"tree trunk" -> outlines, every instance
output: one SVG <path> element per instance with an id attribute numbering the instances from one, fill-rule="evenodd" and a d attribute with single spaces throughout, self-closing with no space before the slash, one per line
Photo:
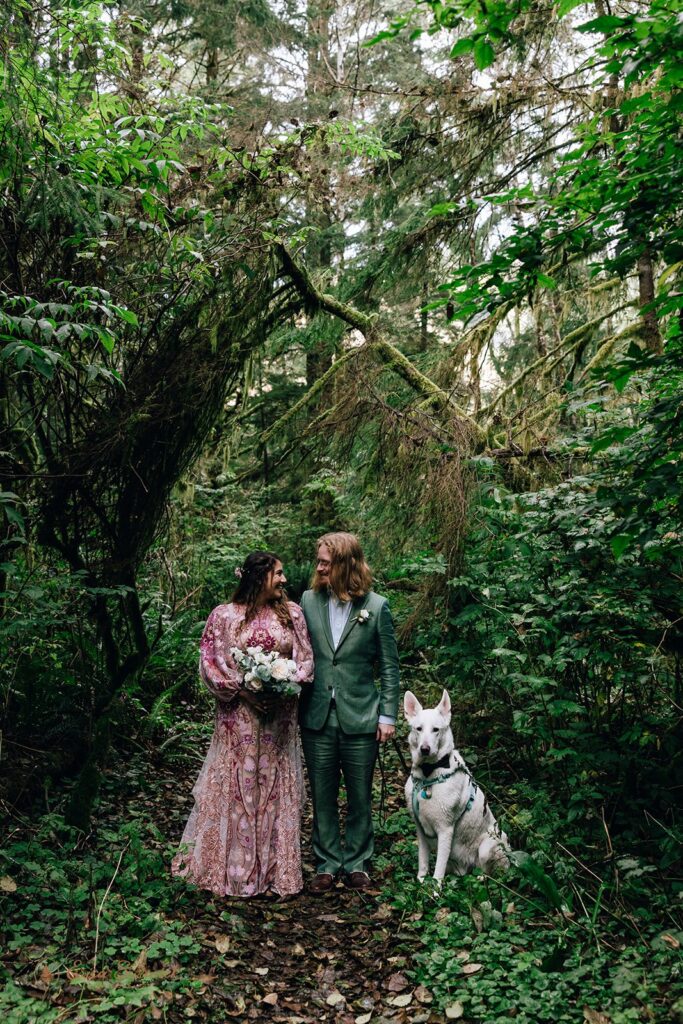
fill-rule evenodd
<path id="1" fill-rule="evenodd" d="M 650 252 L 647 247 L 638 259 L 639 297 L 639 307 L 642 311 L 644 307 L 651 306 L 655 297 L 653 265 Z M 641 313 L 643 328 L 641 334 L 649 351 L 658 354 L 662 353 L 662 340 L 655 310 L 650 308 Z"/>
<path id="2" fill-rule="evenodd" d="M 307 11 L 307 62 L 306 93 L 306 117 L 309 122 L 321 120 L 329 115 L 334 86 L 328 70 L 330 19 L 335 10 L 334 0 L 309 0 Z M 329 233 L 332 222 L 331 210 L 326 200 L 329 190 L 329 171 L 327 165 L 327 146 L 321 152 L 322 159 L 321 166 L 316 174 L 317 180 L 316 194 L 322 197 L 322 204 L 307 203 L 307 222 L 318 229 L 306 245 L 307 266 L 313 273 L 330 270 L 332 263 L 332 253 Z M 328 342 L 324 339 L 315 343 L 306 354 L 306 379 L 309 389 L 332 365 L 333 352 Z"/>

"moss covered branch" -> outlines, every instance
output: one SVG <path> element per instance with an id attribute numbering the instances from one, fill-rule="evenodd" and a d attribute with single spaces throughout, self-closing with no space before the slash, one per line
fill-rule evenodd
<path id="1" fill-rule="evenodd" d="M 514 380 L 501 391 L 494 398 L 481 412 L 482 417 L 489 417 L 507 396 L 515 391 L 524 380 L 537 370 L 542 370 L 544 375 L 551 371 L 554 367 L 586 340 L 591 331 L 595 329 L 612 316 L 634 305 L 634 301 L 629 301 L 591 320 L 567 334 L 558 345 L 531 363 L 520 372 Z"/>
<path id="2" fill-rule="evenodd" d="M 416 368 L 406 356 L 379 332 L 377 315 L 369 315 L 321 291 L 314 283 L 304 265 L 298 262 L 284 244 L 278 242 L 276 249 L 285 271 L 306 301 L 311 311 L 323 310 L 337 317 L 364 335 L 367 345 L 390 368 L 424 399 L 446 408 L 468 425 L 479 445 L 485 443 L 485 435 L 476 422 L 452 400 L 451 396 L 432 380 Z M 354 354 L 353 350 L 340 358 L 332 366 L 295 405 L 261 437 L 263 443 L 287 423 L 323 389 L 345 359 Z"/>
<path id="3" fill-rule="evenodd" d="M 359 353 L 360 349 L 356 348 L 350 350 L 338 357 L 329 369 L 309 388 L 307 392 L 274 423 L 267 430 L 261 434 L 259 439 L 261 444 L 266 444 L 277 434 L 282 430 L 307 406 L 322 392 L 329 382 L 347 362 Z"/>

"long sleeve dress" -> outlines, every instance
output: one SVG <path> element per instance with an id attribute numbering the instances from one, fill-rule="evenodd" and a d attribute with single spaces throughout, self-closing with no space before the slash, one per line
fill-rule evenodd
<path id="1" fill-rule="evenodd" d="M 238 697 L 243 677 L 230 654 L 231 647 L 246 648 L 260 644 L 298 662 L 297 679 L 304 685 L 313 678 L 313 655 L 303 613 L 297 604 L 289 602 L 292 629 L 284 625 L 268 605 L 251 622 L 244 622 L 244 607 L 231 604 L 217 606 L 208 618 L 201 642 L 200 676 L 217 701 L 215 727 L 211 744 L 193 791 L 195 803 L 172 865 L 173 873 L 219 895 L 246 897 L 269 891 L 285 896 L 302 890 L 300 824 L 304 793 L 302 764 L 297 723 L 298 697 L 282 698 L 275 711 L 265 719 Z"/>

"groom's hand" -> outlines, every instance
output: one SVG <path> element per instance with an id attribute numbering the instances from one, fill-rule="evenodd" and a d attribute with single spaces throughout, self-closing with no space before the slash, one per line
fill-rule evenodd
<path id="1" fill-rule="evenodd" d="M 394 736 L 395 732 L 395 726 L 392 724 L 387 724 L 379 723 L 377 729 L 376 738 L 380 743 L 384 743 Z"/>

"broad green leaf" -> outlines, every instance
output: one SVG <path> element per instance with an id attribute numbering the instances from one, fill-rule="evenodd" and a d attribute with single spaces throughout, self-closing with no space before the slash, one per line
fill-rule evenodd
<path id="1" fill-rule="evenodd" d="M 489 42 L 483 38 L 478 38 L 474 45 L 474 61 L 478 70 L 482 71 L 494 63 L 495 59 L 495 53 L 493 48 Z"/>
<path id="2" fill-rule="evenodd" d="M 580 32 L 609 33 L 615 29 L 624 27 L 629 25 L 633 22 L 631 18 L 624 18 L 613 15 L 604 15 L 581 25 L 576 29 Z"/>
<path id="3" fill-rule="evenodd" d="M 550 905 L 559 910 L 563 908 L 563 902 L 555 881 L 548 875 L 537 861 L 527 853 L 522 851 L 516 851 L 511 854 L 511 858 L 523 875 L 546 899 Z"/>
<path id="4" fill-rule="evenodd" d="M 134 311 L 123 307 L 112 305 L 111 308 L 125 322 L 135 326 L 139 326 L 139 322 L 137 316 Z"/>
<path id="5" fill-rule="evenodd" d="M 586 4 L 586 0 L 559 0 L 556 6 L 558 17 L 562 18 L 572 10 L 581 5 Z"/>
<path id="6" fill-rule="evenodd" d="M 471 52 L 475 46 L 475 41 L 469 37 L 456 41 L 450 52 L 450 58 L 456 58 Z"/>
<path id="7" fill-rule="evenodd" d="M 610 544 L 614 557 L 618 560 L 633 543 L 634 537 L 629 534 L 616 535 L 611 539 Z"/>

